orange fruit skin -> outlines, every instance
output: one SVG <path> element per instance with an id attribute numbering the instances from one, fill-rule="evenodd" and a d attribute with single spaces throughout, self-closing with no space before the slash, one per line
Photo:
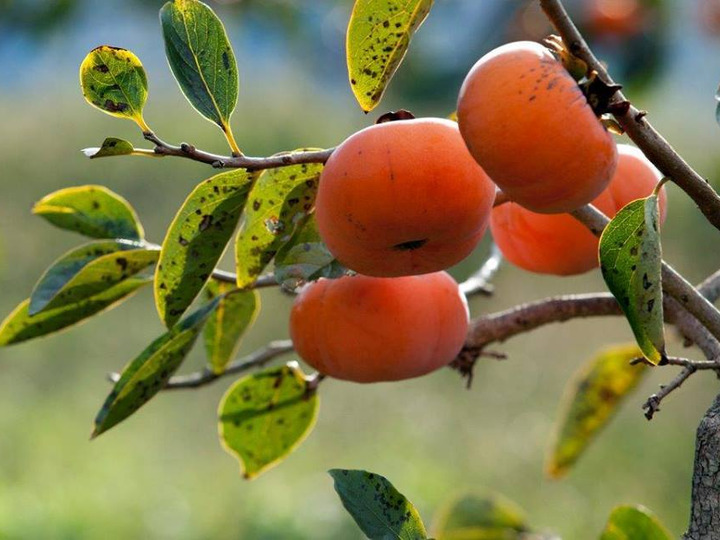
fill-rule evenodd
<path id="1" fill-rule="evenodd" d="M 594 34 L 601 36 L 630 37 L 638 34 L 644 30 L 646 15 L 639 0 L 590 0 L 586 3 L 585 10 L 586 25 Z"/>
<path id="2" fill-rule="evenodd" d="M 583 225 L 568 214 L 547 215 L 532 212 L 514 203 L 506 203 L 493 209 L 491 220 L 491 229 L 494 240 L 505 257 L 517 266 L 535 273 L 562 275 L 573 275 L 583 273 L 599 266 L 598 257 L 598 239 Z M 619 158 L 616 171 L 609 186 L 591 203 L 611 218 L 624 206 L 633 200 L 648 196 L 662 176 L 637 148 L 626 145 L 618 145 Z M 666 192 L 663 186 L 659 198 L 659 211 L 660 223 L 664 222 L 667 210 Z"/>
<path id="3" fill-rule="evenodd" d="M 320 372 L 335 378 L 362 383 L 399 380 L 422 376 L 446 365 L 454 359 L 463 346 L 468 329 L 468 311 L 466 302 L 455 281 L 445 271 L 430 274 L 397 278 L 381 278 L 358 275 L 348 276 L 333 280 L 321 279 L 306 286 L 295 300 L 290 317 L 290 333 L 296 350 L 302 359 Z"/>
<path id="4" fill-rule="evenodd" d="M 590 202 L 607 186 L 616 166 L 617 158 L 614 141 L 595 115 L 576 82 L 546 48 L 535 42 L 519 41 L 498 47 L 480 59 L 469 72 L 460 90 L 457 114 L 461 133 L 471 153 L 491 178 L 513 201 L 538 213 L 559 213 L 573 210 Z"/>
<path id="5" fill-rule="evenodd" d="M 465 258 L 482 238 L 487 226 L 495 192 L 494 184 L 467 151 L 456 124 L 448 120 L 428 118 L 384 123 L 366 128 L 352 135 L 333 152 L 322 173 L 316 203 L 316 213 L 319 233 L 330 251 L 345 266 L 362 274 L 383 277 L 423 274 L 445 269 Z"/>

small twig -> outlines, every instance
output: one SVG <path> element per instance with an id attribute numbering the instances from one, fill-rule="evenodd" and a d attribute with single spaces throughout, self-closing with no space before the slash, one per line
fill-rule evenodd
<path id="1" fill-rule="evenodd" d="M 654 414 L 660 411 L 660 404 L 667 396 L 677 389 L 691 376 L 695 373 L 698 368 L 693 365 L 686 365 L 685 367 L 671 382 L 666 385 L 661 385 L 660 390 L 649 398 L 642 407 L 646 411 L 645 416 L 648 420 L 652 420 Z"/>
<path id="2" fill-rule="evenodd" d="M 267 157 L 254 157 L 242 155 L 238 156 L 229 156 L 214 154 L 200 150 L 192 145 L 186 143 L 176 146 L 165 142 L 152 132 L 145 132 L 144 138 L 155 144 L 155 153 L 165 156 L 171 156 L 184 158 L 211 165 L 216 168 L 243 168 L 249 170 L 260 170 L 307 163 L 326 163 L 335 148 L 313 151 L 302 151 L 287 153 L 283 153 Z"/>
<path id="3" fill-rule="evenodd" d="M 506 203 L 511 202 L 511 200 L 506 193 L 501 190 L 497 190 L 495 195 L 495 199 L 493 205 L 493 207 L 497 207 Z"/>
<path id="4" fill-rule="evenodd" d="M 315 392 L 319 386 L 326 377 L 324 374 L 318 373 L 314 373 L 316 374 L 311 375 L 306 378 L 306 390 L 308 393 Z"/>
<path id="5" fill-rule="evenodd" d="M 227 283 L 235 284 L 237 281 L 237 274 L 217 269 L 213 271 L 212 276 L 215 280 Z M 278 286 L 278 284 L 273 274 L 261 276 L 259 277 L 250 288 L 264 288 Z"/>
<path id="6" fill-rule="evenodd" d="M 493 278 L 499 269 L 504 258 L 497 245 L 494 242 L 491 246 L 490 254 L 488 257 L 477 271 L 466 279 L 459 287 L 461 292 L 467 297 L 477 294 L 482 294 L 490 297 L 494 291 L 494 287 L 489 283 Z"/>

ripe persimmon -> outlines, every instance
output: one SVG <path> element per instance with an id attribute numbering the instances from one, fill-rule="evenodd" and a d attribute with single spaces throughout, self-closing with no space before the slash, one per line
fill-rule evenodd
<path id="1" fill-rule="evenodd" d="M 347 267 L 365 275 L 388 277 L 429 273 L 445 269 L 465 258 L 479 242 L 486 229 L 496 187 L 466 149 L 456 123 L 447 120 L 426 118 L 381 123 L 364 129 L 352 135 L 333 152 L 322 173 L 316 203 L 316 213 L 319 232 L 331 253 Z"/>
<path id="2" fill-rule="evenodd" d="M 469 72 L 460 90 L 457 113 L 460 131 L 471 153 L 496 184 L 515 202 L 535 212 L 548 213 L 567 212 L 589 203 L 608 185 L 617 161 L 615 145 L 611 136 L 596 116 L 577 83 L 548 49 L 538 43 L 522 41 L 501 46 L 481 58 Z"/>
<path id="3" fill-rule="evenodd" d="M 494 239 L 504 256 L 517 266 L 535 273 L 562 275 L 571 275 L 583 273 L 598 266 L 598 239 L 583 225 L 568 214 L 551 215 L 534 213 L 510 201 L 493 209 L 491 220 L 491 229 Z M 627 145 L 618 145 L 618 165 L 610 185 L 591 203 L 611 218 L 624 206 L 633 200 L 648 196 L 662 176 L 637 148 Z M 666 213 L 666 195 L 663 187 L 659 195 L 660 223 L 664 221 Z"/>
<path id="4" fill-rule="evenodd" d="M 340 379 L 363 383 L 400 380 L 420 376 L 447 365 L 461 351 L 468 329 L 468 311 L 466 302 L 456 282 L 445 271 L 430 274 L 392 278 L 382 278 L 359 275 L 343 277 L 335 280 L 321 279 L 306 286 L 297 297 L 292 307 L 290 319 L 290 332 L 296 351 L 302 359 L 323 374 Z"/>
<path id="5" fill-rule="evenodd" d="M 588 29 L 596 36 L 623 38 L 631 37 L 642 32 L 647 22 L 649 9 L 642 4 L 641 0 L 586 0 L 585 7 L 585 18 Z"/>

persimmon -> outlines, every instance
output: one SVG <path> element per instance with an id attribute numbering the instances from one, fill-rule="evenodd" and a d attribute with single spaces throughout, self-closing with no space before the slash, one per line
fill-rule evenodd
<path id="1" fill-rule="evenodd" d="M 343 277 L 335 280 L 321 279 L 306 286 L 297 297 L 292 307 L 290 319 L 290 333 L 296 350 L 301 358 L 320 372 L 332 377 L 362 383 L 400 380 L 421 376 L 444 366 L 454 359 L 463 346 L 468 328 L 468 308 L 456 282 L 445 271 L 423 275 L 394 278 L 382 278 L 359 275 Z"/>
<path id="2" fill-rule="evenodd" d="M 425 118 L 382 123 L 364 129 L 350 136 L 333 152 L 322 173 L 316 203 L 316 213 L 319 232 L 331 253 L 348 268 L 370 276 L 389 277 L 429 273 L 445 269 L 465 258 L 479 242 L 486 230 L 496 187 L 466 149 L 456 123 L 442 119 Z"/>
<path id="3" fill-rule="evenodd" d="M 504 256 L 517 266 L 535 273 L 562 275 L 571 275 L 583 273 L 598 266 L 598 239 L 583 225 L 568 214 L 547 215 L 532 212 L 521 206 L 510 202 L 494 208 L 491 218 L 491 229 L 494 239 Z M 662 176 L 637 148 L 627 145 L 618 145 L 618 165 L 610 185 L 591 203 L 611 218 L 624 206 L 633 200 L 648 196 Z M 663 187 L 659 196 L 660 223 L 664 221 L 666 213 L 666 195 Z"/>
<path id="4" fill-rule="evenodd" d="M 613 139 L 594 113 L 580 87 L 563 66 L 544 46 L 534 42 L 520 41 L 501 46 L 482 57 L 470 70 L 460 90 L 457 113 L 460 131 L 472 155 L 492 179 L 512 200 L 533 211 L 543 213 L 557 213 L 570 211 L 590 202 L 607 186 L 616 166 L 617 156 Z"/>
<path id="5" fill-rule="evenodd" d="M 591 32 L 598 36 L 608 36 L 623 38 L 631 37 L 640 33 L 644 30 L 648 16 L 648 8 L 642 5 L 641 0 L 587 0 L 585 6 L 585 17 L 586 23 Z"/>

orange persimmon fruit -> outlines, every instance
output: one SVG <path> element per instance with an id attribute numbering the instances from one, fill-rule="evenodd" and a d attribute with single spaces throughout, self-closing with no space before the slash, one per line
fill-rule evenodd
<path id="1" fill-rule="evenodd" d="M 347 276 L 332 280 L 323 278 L 304 287 L 294 302 L 290 317 L 290 332 L 296 351 L 302 359 L 323 374 L 340 379 L 363 383 L 400 380 L 424 375 L 446 365 L 453 360 L 462 348 L 468 329 L 468 308 L 456 282 L 445 271 L 423 275 L 394 278 L 382 278 L 359 275 Z"/>
<path id="2" fill-rule="evenodd" d="M 557 213 L 571 211 L 592 201 L 608 184 L 616 167 L 617 158 L 614 141 L 593 111 L 577 83 L 547 48 L 535 42 L 521 41 L 501 46 L 482 57 L 469 72 L 460 90 L 457 113 L 460 131 L 471 153 L 489 176 L 512 200 L 533 211 L 543 213 Z"/>
<path id="3" fill-rule="evenodd" d="M 598 239 L 583 225 L 568 214 L 551 215 L 534 213 L 517 204 L 510 202 L 494 207 L 491 218 L 491 229 L 494 240 L 505 257 L 515 265 L 529 271 L 542 274 L 571 275 L 583 273 L 598 266 Z M 618 165 L 610 185 L 591 203 L 611 218 L 624 206 L 633 200 L 649 196 L 662 176 L 657 170 L 637 148 L 627 145 L 618 145 Z M 659 193 L 659 211 L 660 223 L 664 222 L 667 204 L 664 186 Z"/>
<path id="4" fill-rule="evenodd" d="M 465 258 L 480 241 L 486 229 L 495 194 L 495 186 L 467 150 L 455 122 L 443 119 L 424 118 L 381 123 L 364 129 L 350 136 L 333 152 L 322 173 L 316 201 L 316 213 L 319 233 L 330 251 L 343 265 L 361 274 L 379 277 L 391 277 L 429 273 L 445 269 Z"/>

